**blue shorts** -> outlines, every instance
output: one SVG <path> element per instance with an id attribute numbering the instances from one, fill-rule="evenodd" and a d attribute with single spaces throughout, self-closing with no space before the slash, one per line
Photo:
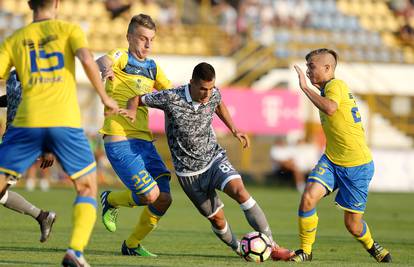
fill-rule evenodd
<path id="1" fill-rule="evenodd" d="M 81 128 L 59 127 L 37 128 L 30 128 L 14 127 L 10 126 L 0 146 L 0 173 L 4 173 L 20 177 L 25 170 L 33 164 L 38 157 L 46 151 L 51 152 L 55 155 L 65 172 L 73 179 L 77 178 L 96 170 L 96 165 L 95 160 L 90 148 L 89 144 Z"/>
<path id="2" fill-rule="evenodd" d="M 138 195 L 147 193 L 158 184 L 160 192 L 170 193 L 170 173 L 161 159 L 152 142 L 139 139 L 132 139 L 123 141 L 105 143 L 105 150 L 108 158 L 114 170 L 121 180 L 134 194 L 132 194 L 136 203 L 139 203 Z"/>
<path id="3" fill-rule="evenodd" d="M 335 200 L 338 206 L 347 211 L 358 213 L 363 213 L 366 207 L 369 184 L 374 174 L 374 165 L 373 161 L 369 162 L 369 163 L 353 167 L 342 167 L 335 164 L 328 159 L 326 155 L 323 155 L 311 173 L 308 178 L 308 182 L 316 182 L 322 184 L 330 193 L 338 189 L 338 190 Z"/>

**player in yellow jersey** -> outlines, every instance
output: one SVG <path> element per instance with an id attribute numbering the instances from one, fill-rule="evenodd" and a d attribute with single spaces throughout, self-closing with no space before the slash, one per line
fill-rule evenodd
<path id="1" fill-rule="evenodd" d="M 112 232 L 116 231 L 116 224 L 119 207 L 145 206 L 138 222 L 134 229 L 127 239 L 123 242 L 121 250 L 123 255 L 154 257 L 155 255 L 144 248 L 141 244 L 142 240 L 157 226 L 158 222 L 168 209 L 172 201 L 169 183 L 171 175 L 161 159 L 153 143 L 153 136 L 148 127 L 148 107 L 140 107 L 136 114 L 136 120 L 133 122 L 118 114 L 107 116 L 100 132 L 104 135 L 105 152 L 113 168 L 128 190 L 115 192 L 105 191 L 101 193 L 102 213 L 102 220 L 108 231 Z M 156 25 L 148 15 L 140 14 L 132 18 L 128 27 L 127 36 L 129 47 L 125 49 L 115 49 L 97 60 L 98 64 L 102 73 L 102 77 L 106 80 L 106 92 L 115 99 L 120 107 L 126 108 L 128 99 L 152 92 L 154 88 L 161 91 L 172 87 L 159 65 L 154 60 L 147 58 L 151 50 L 156 31 Z"/>
<path id="2" fill-rule="evenodd" d="M 0 199 L 4 198 L 10 185 L 14 185 L 22 173 L 45 151 L 50 151 L 56 156 L 64 170 L 72 178 L 77 194 L 73 210 L 73 229 L 69 247 L 62 261 L 62 266 L 89 266 L 83 255 L 83 251 L 89 240 L 96 218 L 96 198 L 97 190 L 95 166 L 96 164 L 81 126 L 79 106 L 77 102 L 75 72 L 75 56 L 80 60 L 87 75 L 109 113 L 118 111 L 118 106 L 106 93 L 100 79 L 99 70 L 87 46 L 85 35 L 79 26 L 55 19 L 59 6 L 59 0 L 30 0 L 29 5 L 33 12 L 33 22 L 17 31 L 5 40 L 0 46 L 0 79 L 7 78 L 10 70 L 14 65 L 22 86 L 22 100 L 18 107 L 16 115 L 0 147 Z"/>
<path id="3" fill-rule="evenodd" d="M 308 87 L 305 76 L 300 67 L 294 65 L 298 75 L 301 89 L 310 100 L 319 110 L 321 122 L 327 140 L 325 152 L 309 176 L 305 190 L 302 197 L 298 212 L 299 220 L 299 235 L 301 243 L 300 248 L 290 260 L 300 262 L 312 260 L 312 246 L 315 240 L 318 221 L 316 206 L 320 199 L 338 189 L 335 200 L 336 204 L 344 210 L 344 219 L 345 225 L 348 230 L 378 262 L 391 262 L 390 252 L 373 240 L 368 225 L 363 219 L 363 215 L 367 201 L 368 187 L 374 172 L 374 165 L 370 151 L 366 143 L 364 131 L 357 105 L 353 96 L 345 82 L 335 78 L 335 70 L 337 63 L 337 55 L 335 51 L 323 48 L 311 52 L 306 56 L 307 66 L 307 75 L 313 85 L 320 90 L 320 95 Z"/>

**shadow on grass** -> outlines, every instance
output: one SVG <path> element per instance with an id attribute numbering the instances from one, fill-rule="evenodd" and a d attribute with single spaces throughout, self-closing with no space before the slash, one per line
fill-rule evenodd
<path id="1" fill-rule="evenodd" d="M 26 252 L 28 251 L 32 252 L 49 253 L 53 252 L 65 254 L 66 248 L 50 248 L 38 247 L 4 246 L 0 246 L 0 252 L 5 251 L 15 251 L 17 252 L 22 251 Z M 190 253 L 157 253 L 161 258 L 162 256 L 169 257 L 189 257 L 206 258 L 211 259 L 212 257 L 216 258 L 227 259 L 237 258 L 237 256 L 227 255 L 200 254 Z M 91 250 L 87 249 L 85 255 L 116 256 L 122 256 L 120 252 L 116 251 L 98 250 Z M 4 261 L 0 261 L 1 264 Z"/>

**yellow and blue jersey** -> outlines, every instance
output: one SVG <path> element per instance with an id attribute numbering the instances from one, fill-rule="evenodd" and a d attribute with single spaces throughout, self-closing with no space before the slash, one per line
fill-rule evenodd
<path id="1" fill-rule="evenodd" d="M 160 90 L 168 89 L 172 87 L 170 82 L 160 67 L 151 58 L 144 61 L 140 61 L 130 54 L 127 49 L 114 49 L 106 55 L 112 60 L 112 68 L 115 76 L 113 80 L 107 80 L 105 89 L 108 95 L 118 102 L 119 107 L 126 108 L 128 99 L 132 98 L 136 96 L 151 93 L 153 89 Z M 153 137 L 148 125 L 148 107 L 138 107 L 135 123 L 122 116 L 117 114 L 106 117 L 100 133 L 110 135 L 124 136 L 151 141 Z"/>
<path id="2" fill-rule="evenodd" d="M 321 95 L 337 103 L 338 109 L 331 117 L 320 111 L 320 117 L 322 125 L 327 140 L 325 155 L 335 164 L 346 167 L 351 167 L 369 163 L 372 159 L 371 153 L 366 143 L 364 130 L 362 124 L 360 114 L 354 98 L 347 85 L 342 80 L 334 79 L 326 84 L 325 88 L 321 91 Z"/>
<path id="3" fill-rule="evenodd" d="M 0 78 L 5 79 L 9 74 L 11 67 L 15 67 L 22 85 L 22 99 L 12 125 L 16 127 L 69 127 L 80 128 L 81 124 L 79 107 L 77 99 L 75 72 L 75 54 L 78 49 L 88 47 L 84 33 L 78 25 L 58 20 L 45 20 L 43 21 L 35 22 L 17 31 L 3 42 L 0 46 Z"/>

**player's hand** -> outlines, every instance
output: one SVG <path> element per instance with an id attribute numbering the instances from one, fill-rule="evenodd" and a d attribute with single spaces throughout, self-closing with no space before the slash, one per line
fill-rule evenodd
<path id="1" fill-rule="evenodd" d="M 110 97 L 106 97 L 108 98 L 102 99 L 102 102 L 105 106 L 107 108 L 104 114 L 106 116 L 114 114 L 117 114 L 119 112 L 119 108 L 117 102 L 111 98 Z"/>
<path id="2" fill-rule="evenodd" d="M 41 162 L 42 160 L 40 167 L 41 169 L 45 169 L 50 167 L 54 164 L 55 158 L 53 154 L 51 153 L 44 153 L 40 158 Z"/>
<path id="3" fill-rule="evenodd" d="M 298 75 L 299 83 L 301 89 L 307 88 L 308 87 L 307 84 L 305 75 L 302 70 L 298 65 L 294 65 L 294 67 Z"/>
<path id="4" fill-rule="evenodd" d="M 115 76 L 113 71 L 112 68 L 108 68 L 104 69 L 101 73 L 102 81 L 104 81 L 108 79 L 112 81 L 113 80 Z"/>
<path id="5" fill-rule="evenodd" d="M 233 136 L 237 138 L 243 146 L 243 148 L 247 148 L 250 147 L 250 140 L 247 134 L 238 132 L 237 131 L 233 133 Z"/>
<path id="6" fill-rule="evenodd" d="M 130 122 L 135 122 L 136 118 L 136 110 L 124 109 L 121 108 L 119 111 L 119 115 L 120 114 L 126 118 L 130 120 L 132 121 Z"/>

